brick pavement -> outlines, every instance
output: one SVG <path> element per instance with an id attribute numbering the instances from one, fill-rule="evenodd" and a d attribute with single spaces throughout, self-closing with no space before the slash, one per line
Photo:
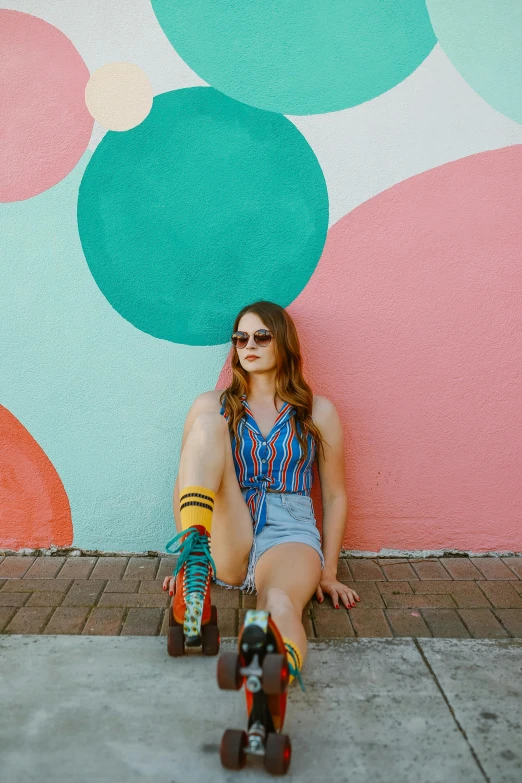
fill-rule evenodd
<path id="1" fill-rule="evenodd" d="M 328 597 L 321 605 L 313 599 L 306 608 L 303 617 L 309 638 L 378 637 L 522 638 L 522 556 L 514 557 L 349 558 L 339 560 L 338 579 L 357 592 L 361 599 L 354 608 L 334 610 Z M 0 633 L 33 634 L 140 635 L 166 635 L 169 598 L 161 589 L 163 577 L 172 572 L 175 560 L 171 557 L 134 556 L 32 556 L 0 554 Z M 221 636 L 235 636 L 246 609 L 255 607 L 255 597 L 212 585 L 213 599 L 217 607 Z"/>

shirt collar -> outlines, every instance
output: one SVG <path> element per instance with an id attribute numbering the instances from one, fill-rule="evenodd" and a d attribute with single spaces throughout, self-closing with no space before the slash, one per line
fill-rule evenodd
<path id="1" fill-rule="evenodd" d="M 280 410 L 277 418 L 266 440 L 269 440 L 288 420 L 291 416 L 295 414 L 295 410 L 292 404 L 287 402 L 283 404 L 282 408 Z M 241 399 L 246 410 L 247 414 L 244 420 L 247 427 L 258 435 L 263 441 L 265 439 L 258 427 L 246 398 L 246 394 L 241 395 Z"/>

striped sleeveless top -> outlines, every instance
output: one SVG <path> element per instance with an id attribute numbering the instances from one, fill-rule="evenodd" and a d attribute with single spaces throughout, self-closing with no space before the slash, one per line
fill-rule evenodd
<path id="1" fill-rule="evenodd" d="M 259 533 L 266 524 L 266 492 L 268 488 L 274 491 L 310 495 L 313 483 L 313 467 L 316 451 L 316 444 L 312 434 L 308 433 L 308 457 L 304 464 L 298 466 L 298 461 L 302 456 L 302 450 L 298 440 L 292 429 L 291 418 L 297 411 L 289 402 L 283 405 L 273 426 L 266 440 L 260 431 L 244 394 L 241 398 L 245 409 L 245 416 L 240 420 L 238 429 L 239 443 L 231 432 L 231 444 L 236 474 L 240 488 L 248 490 L 245 498 L 253 520 L 255 533 Z M 220 413 L 228 419 L 222 405 Z M 298 428 L 302 427 L 298 421 Z"/>

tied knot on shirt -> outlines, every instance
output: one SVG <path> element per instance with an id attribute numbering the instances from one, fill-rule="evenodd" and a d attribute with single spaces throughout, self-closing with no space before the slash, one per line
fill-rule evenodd
<path id="1" fill-rule="evenodd" d="M 266 509 L 266 491 L 269 485 L 275 483 L 275 479 L 271 477 L 262 474 L 258 474 L 248 479 L 250 486 L 248 488 L 254 490 L 254 494 L 247 497 L 247 503 L 250 502 L 255 529 L 256 534 L 265 526 L 267 520 Z"/>

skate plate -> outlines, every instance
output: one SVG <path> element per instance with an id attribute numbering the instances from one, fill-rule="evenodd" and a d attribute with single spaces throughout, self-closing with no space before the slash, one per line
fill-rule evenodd
<path id="1" fill-rule="evenodd" d="M 262 757 L 267 771 L 277 775 L 287 774 L 291 758 L 291 743 L 289 737 L 281 732 L 285 717 L 289 671 L 285 648 L 281 635 L 268 612 L 251 610 L 246 613 L 244 624 L 238 639 L 238 652 L 224 653 L 218 661 L 217 676 L 219 687 L 226 690 L 238 690 L 244 686 L 248 719 L 247 731 L 227 729 L 222 738 L 220 749 L 221 764 L 226 768 L 238 770 L 244 767 L 248 756 Z"/>

